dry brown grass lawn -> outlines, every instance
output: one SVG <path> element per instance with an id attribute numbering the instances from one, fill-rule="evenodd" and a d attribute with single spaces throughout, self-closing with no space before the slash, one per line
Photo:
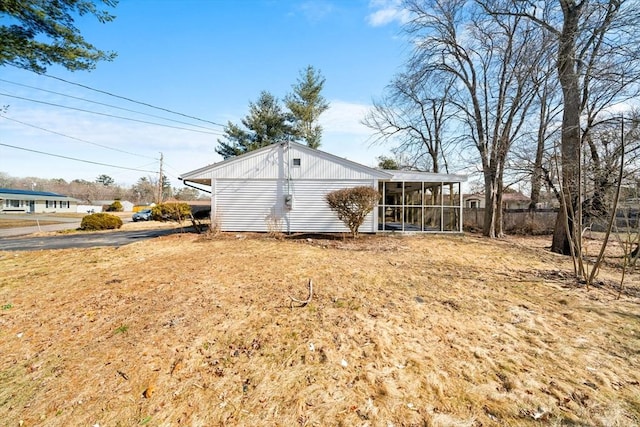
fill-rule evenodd
<path id="1" fill-rule="evenodd" d="M 48 221 L 46 220 L 37 222 L 33 220 L 28 220 L 5 218 L 0 218 L 0 229 L 5 229 L 21 227 L 28 227 L 40 225 L 44 225 L 57 224 L 61 221 Z"/>
<path id="2" fill-rule="evenodd" d="M 638 272 L 626 277 L 630 292 L 617 299 L 610 282 L 618 273 L 602 272 L 605 285 L 587 290 L 572 283 L 568 259 L 545 252 L 538 239 L 491 241 L 469 236 L 365 237 L 359 241 L 290 239 L 276 240 L 261 236 L 224 235 L 210 240 L 184 233 L 116 248 L 0 253 L 0 424 L 10 426 L 169 426 L 178 425 L 197 426 L 426 426 L 561 425 L 635 426 L 640 424 L 640 316 Z M 291 308 L 289 296 L 305 299 L 308 279 L 313 278 L 315 294 L 309 306 Z"/>

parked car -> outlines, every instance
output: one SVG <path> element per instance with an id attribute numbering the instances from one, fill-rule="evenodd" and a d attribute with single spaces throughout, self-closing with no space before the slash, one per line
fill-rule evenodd
<path id="1" fill-rule="evenodd" d="M 141 221 L 147 221 L 151 220 L 152 214 L 152 213 L 151 209 L 145 209 L 140 211 L 133 214 L 132 218 L 134 222 Z"/>

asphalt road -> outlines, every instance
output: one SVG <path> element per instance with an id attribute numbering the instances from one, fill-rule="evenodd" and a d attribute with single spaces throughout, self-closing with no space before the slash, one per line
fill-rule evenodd
<path id="1" fill-rule="evenodd" d="M 0 238 L 0 250 L 9 251 L 19 251 L 53 249 L 84 248 L 106 246 L 123 246 L 138 241 L 176 233 L 187 232 L 193 232 L 192 227 L 187 228 L 138 230 L 136 231 L 117 231 L 105 233 L 81 233 L 65 235 L 40 237 L 4 238 Z"/>

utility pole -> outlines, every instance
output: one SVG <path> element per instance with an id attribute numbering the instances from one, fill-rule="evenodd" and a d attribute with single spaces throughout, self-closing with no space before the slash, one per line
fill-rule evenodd
<path id="1" fill-rule="evenodd" d="M 157 201 L 158 199 L 158 204 L 162 203 L 163 199 L 163 154 L 164 153 L 160 152 L 160 166 L 159 170 L 158 189 L 158 194 Z"/>

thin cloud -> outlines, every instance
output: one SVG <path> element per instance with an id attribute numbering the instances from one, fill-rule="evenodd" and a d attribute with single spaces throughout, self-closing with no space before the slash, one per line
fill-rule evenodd
<path id="1" fill-rule="evenodd" d="M 409 17 L 409 11 L 403 8 L 400 0 L 372 0 L 370 3 L 369 8 L 375 10 L 367 16 L 367 21 L 370 26 L 377 27 L 387 25 L 396 22 L 400 24 L 408 23 Z"/>
<path id="2" fill-rule="evenodd" d="M 320 123 L 323 128 L 323 134 L 321 150 L 369 166 L 375 166 L 377 157 L 388 152 L 388 146 L 373 146 L 368 142 L 373 131 L 362 124 L 362 120 L 372 107 L 372 105 L 335 100 L 330 103 L 330 108 L 320 116 Z"/>
<path id="3" fill-rule="evenodd" d="M 328 16 L 334 11 L 334 7 L 331 3 L 327 2 L 317 1 L 307 1 L 298 6 L 298 10 L 310 21 L 318 21 L 322 20 Z"/>
<path id="4" fill-rule="evenodd" d="M 320 116 L 320 123 L 323 128 L 325 133 L 336 133 L 367 136 L 372 132 L 364 125 L 361 122 L 371 107 L 370 105 L 355 103 L 351 103 L 343 101 L 331 101 L 329 109 Z"/>
<path id="5" fill-rule="evenodd" d="M 144 169 L 154 169 L 161 151 L 163 152 L 166 162 L 182 172 L 198 168 L 207 163 L 212 163 L 219 160 L 214 150 L 216 143 L 216 135 L 193 134 L 175 129 L 166 129 L 150 125 L 125 122 L 106 118 L 96 119 L 88 115 L 74 114 L 67 111 L 46 110 L 37 108 L 16 108 L 6 116 L 64 135 L 55 134 L 0 118 L 5 138 L 4 142 L 49 153 L 109 164 Z M 125 179 L 134 184 L 142 172 L 128 172 L 44 156 L 3 147 L 0 159 L 0 171 L 4 171 L 13 176 L 21 176 L 22 172 L 18 165 L 30 164 L 34 162 L 45 165 L 37 169 L 40 177 L 57 177 L 61 175 L 68 179 L 83 179 L 92 180 L 101 169 L 110 174 L 119 173 L 121 181 Z M 113 151 L 90 143 L 101 145 L 126 152 Z M 89 143 L 68 138 L 62 135 L 83 139 Z M 169 177 L 174 178 L 175 172 Z"/>

